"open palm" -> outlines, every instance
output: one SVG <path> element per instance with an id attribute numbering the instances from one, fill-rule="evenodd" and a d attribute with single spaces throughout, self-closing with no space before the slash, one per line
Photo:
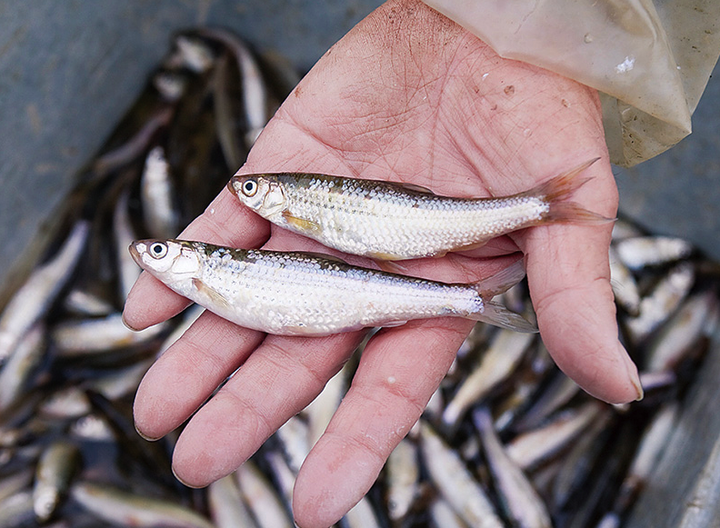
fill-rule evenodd
<path id="1" fill-rule="evenodd" d="M 450 196 L 500 196 L 526 190 L 589 159 L 603 157 L 585 172 L 591 179 L 573 198 L 593 211 L 612 218 L 617 210 L 617 192 L 607 157 L 598 98 L 593 90 L 551 73 L 523 63 L 502 59 L 475 37 L 417 0 L 392 1 L 373 12 L 325 55 L 288 98 L 257 141 L 240 173 L 288 171 L 313 172 L 410 182 Z M 173 462 L 177 476 L 191 486 L 202 486 L 232 471 L 251 455 L 278 427 L 312 401 L 330 377 L 340 369 L 365 333 L 359 332 L 314 338 L 269 336 L 233 325 L 208 312 L 147 373 L 136 396 L 135 417 L 138 430 L 149 438 L 160 438 L 183 422 L 202 405 L 178 439 Z M 318 441 L 297 478 L 294 500 L 295 520 L 302 526 L 326 526 L 337 520 L 369 489 L 393 448 L 414 424 L 451 363 L 472 322 L 456 319 L 415 321 L 377 334 L 366 348 L 351 387 L 323 437 Z M 449 281 L 472 281 L 493 273 L 524 253 L 530 289 L 543 340 L 559 366 L 592 395 L 616 403 L 638 398 L 637 372 L 618 341 L 607 255 L 611 226 L 554 225 L 528 229 L 469 253 L 402 263 L 408 274 Z M 180 237 L 239 247 L 324 251 L 319 244 L 272 226 L 245 208 L 226 190 Z M 124 319 L 135 329 L 145 328 L 177 313 L 188 303 L 145 273 L 128 296 Z M 242 368 L 212 399 L 202 404 L 223 380 L 242 364 Z M 347 258 L 354 263 L 368 263 L 357 257 Z"/>

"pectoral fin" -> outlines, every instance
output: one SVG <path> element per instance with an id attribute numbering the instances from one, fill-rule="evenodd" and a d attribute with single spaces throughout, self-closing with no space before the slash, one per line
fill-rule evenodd
<path id="1" fill-rule="evenodd" d="M 308 233 L 320 233 L 321 229 L 320 225 L 310 220 L 305 219 L 293 216 L 289 212 L 285 211 L 282 214 L 282 215 L 290 226 L 294 229 L 301 232 Z"/>
<path id="2" fill-rule="evenodd" d="M 215 307 L 220 308 L 230 308 L 230 303 L 224 296 L 211 287 L 207 285 L 199 279 L 193 278 L 192 282 L 197 291 Z"/>

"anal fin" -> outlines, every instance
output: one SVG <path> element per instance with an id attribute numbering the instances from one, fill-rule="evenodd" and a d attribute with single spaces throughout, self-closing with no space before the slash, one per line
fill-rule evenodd
<path id="1" fill-rule="evenodd" d="M 381 325 L 384 328 L 389 328 L 398 327 L 404 325 L 408 322 L 407 320 L 404 320 L 400 321 L 392 321 L 386 322 Z"/>
<path id="2" fill-rule="evenodd" d="M 487 239 L 479 242 L 474 243 L 456 247 L 451 249 L 450 252 L 457 252 L 470 251 L 481 248 L 487 244 L 488 240 Z"/>
<path id="3" fill-rule="evenodd" d="M 407 274 L 408 270 L 405 266 L 396 261 L 388 260 L 383 260 L 375 259 L 376 264 L 380 267 L 381 270 L 388 273 L 399 274 Z"/>

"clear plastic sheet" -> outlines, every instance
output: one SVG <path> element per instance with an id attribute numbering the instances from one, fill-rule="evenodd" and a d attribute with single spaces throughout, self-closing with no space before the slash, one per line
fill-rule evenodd
<path id="1" fill-rule="evenodd" d="M 572 2 L 554 0 L 422 0 L 460 24 L 486 42 L 503 57 L 525 61 L 574 79 L 601 91 L 606 135 L 612 162 L 622 166 L 631 166 L 665 151 L 691 132 L 691 117 L 720 53 L 720 3 L 716 0 L 640 0 L 577 0 Z"/>

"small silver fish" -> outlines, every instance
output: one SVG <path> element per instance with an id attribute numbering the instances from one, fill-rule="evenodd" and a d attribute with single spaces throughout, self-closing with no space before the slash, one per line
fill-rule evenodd
<path id="1" fill-rule="evenodd" d="M 276 449 L 265 453 L 264 458 L 269 468 L 269 473 L 279 492 L 285 506 L 288 511 L 292 512 L 292 500 L 297 473 L 289 466 L 282 453 Z"/>
<path id="2" fill-rule="evenodd" d="M 63 308 L 72 314 L 84 316 L 106 316 L 113 312 L 115 309 L 111 303 L 97 295 L 93 293 L 76 287 L 70 290 L 63 300 Z"/>
<path id="3" fill-rule="evenodd" d="M 482 528 L 499 528 L 503 525 L 481 484 L 474 477 L 458 454 L 447 445 L 443 440 L 428 424 L 421 422 L 421 451 L 430 479 L 442 496 L 456 513 L 470 526 Z"/>
<path id="4" fill-rule="evenodd" d="M 194 301 L 220 316 L 241 326 L 278 335 L 324 335 L 376 326 L 396 326 L 410 320 L 444 316 L 461 317 L 526 332 L 536 332 L 534 325 L 490 299 L 519 281 L 525 275 L 520 261 L 497 274 L 476 284 L 450 284 L 403 276 L 349 265 L 337 259 L 309 254 L 233 249 L 198 242 L 171 240 L 142 240 L 130 245 L 130 251 L 138 264 L 176 292 Z"/>
<path id="5" fill-rule="evenodd" d="M 93 413 L 89 413 L 77 419 L 71 424 L 68 432 L 70 437 L 83 441 L 110 443 L 116 443 L 118 439 L 116 434 L 113 430 L 112 425 L 101 414 Z"/>
<path id="6" fill-rule="evenodd" d="M 35 515 L 40 522 L 46 522 L 51 516 L 57 507 L 62 497 L 66 492 L 73 474 L 77 468 L 79 461 L 79 450 L 75 445 L 62 441 L 56 441 L 44 450 L 37 467 L 35 484 L 33 490 L 33 504 Z"/>
<path id="7" fill-rule="evenodd" d="M 276 431 L 276 436 L 279 440 L 284 454 L 290 468 L 296 474 L 298 473 L 302 464 L 309 453 L 312 446 L 309 441 L 309 425 L 298 415 L 293 416 Z"/>
<path id="8" fill-rule="evenodd" d="M 245 119 L 248 129 L 245 135 L 245 140 L 247 148 L 251 147 L 263 129 L 270 117 L 268 110 L 268 90 L 259 65 L 250 50 L 243 41 L 231 32 L 218 28 L 206 27 L 197 31 L 198 35 L 223 44 L 228 48 L 236 60 L 242 83 L 242 94 L 245 113 Z"/>
<path id="9" fill-rule="evenodd" d="M 73 272 L 85 245 L 90 229 L 89 223 L 83 220 L 78 221 L 62 246 L 51 260 L 40 266 L 35 270 L 10 300 L 0 315 L 0 363 L 6 360 L 26 333 L 36 321 L 43 317 L 62 288 Z"/>
<path id="10" fill-rule="evenodd" d="M 207 519 L 185 507 L 176 504 L 169 500 L 158 499 L 131 493 L 104 485 L 87 482 L 78 482 L 71 488 L 71 495 L 75 502 L 101 519 L 120 526 L 151 527 L 162 526 L 180 528 L 214 528 L 213 524 Z"/>
<path id="11" fill-rule="evenodd" d="M 436 496 L 428 508 L 431 521 L 431 526 L 435 528 L 467 528 L 468 525 L 457 515 L 447 501 L 441 496 Z"/>
<path id="12" fill-rule="evenodd" d="M 418 446 L 413 442 L 404 437 L 388 457 L 385 469 L 387 486 L 386 493 L 388 514 L 391 521 L 397 525 L 406 516 L 420 494 L 420 476 Z"/>
<path id="13" fill-rule="evenodd" d="M 57 390 L 48 395 L 37 408 L 37 412 L 42 418 L 50 420 L 69 420 L 87 415 L 92 411 L 91 404 L 87 396 L 86 391 L 75 385 L 70 386 Z"/>
<path id="14" fill-rule="evenodd" d="M 176 190 L 171 175 L 171 171 L 164 150 L 161 146 L 155 146 L 147 155 L 141 179 L 141 195 L 145 225 L 151 235 L 155 237 L 168 237 L 175 236 L 180 230 L 180 223 L 176 197 Z"/>
<path id="15" fill-rule="evenodd" d="M 105 376 L 91 380 L 88 386 L 93 390 L 110 400 L 118 400 L 129 394 L 134 394 L 139 385 L 142 378 L 155 360 L 155 357 L 150 357 L 126 367 L 120 367 Z"/>
<path id="16" fill-rule="evenodd" d="M 233 473 L 238 486 L 259 528 L 292 528 L 293 524 L 276 491 L 266 476 L 253 461 L 249 459 Z"/>
<path id="17" fill-rule="evenodd" d="M 591 473 L 607 454 L 606 449 L 608 430 L 612 430 L 612 421 L 618 417 L 616 413 L 603 413 L 578 436 L 570 448 L 559 460 L 555 475 L 548 487 L 547 500 L 553 511 L 559 511 L 566 510 L 578 489 L 586 486 Z"/>
<path id="18" fill-rule="evenodd" d="M 675 312 L 692 287 L 695 281 L 695 268 L 691 262 L 681 262 L 674 267 L 658 282 L 650 293 L 641 300 L 638 316 L 627 319 L 626 325 L 629 335 L 635 343 L 640 343 L 649 336 Z"/>
<path id="19" fill-rule="evenodd" d="M 69 319 L 61 321 L 52 328 L 51 335 L 52 342 L 57 346 L 57 355 L 64 357 L 74 357 L 91 354 L 114 351 L 127 347 L 146 344 L 162 333 L 168 327 L 167 323 L 162 323 L 138 332 L 130 329 L 124 324 L 120 313 L 115 313 L 106 317 L 100 318 L 90 318 L 81 320 Z"/>
<path id="20" fill-rule="evenodd" d="M 115 206 L 113 213 L 113 234 L 117 255 L 117 261 L 119 293 L 121 299 L 126 299 L 132 287 L 140 274 L 137 268 L 124 250 L 127 245 L 137 238 L 133 228 L 128 207 L 129 203 L 129 189 L 125 189 L 121 194 Z"/>
<path id="21" fill-rule="evenodd" d="M 611 220 L 587 210 L 565 199 L 588 180 L 576 177 L 599 158 L 595 158 L 529 191 L 510 196 L 497 198 L 465 199 L 433 195 L 429 190 L 415 186 L 389 182 L 346 178 L 319 174 L 288 173 L 235 175 L 227 186 L 243 203 L 264 218 L 280 226 L 302 234 L 344 252 L 384 260 L 398 260 L 440 256 L 448 252 L 466 250 L 482 246 L 490 239 L 517 230 L 546 223 L 565 222 L 589 224 L 605 223 Z"/>
<path id="22" fill-rule="evenodd" d="M 152 139 L 157 133 L 161 129 L 165 127 L 169 124 L 174 114 L 173 108 L 163 107 L 138 130 L 133 137 L 129 138 L 126 142 L 116 148 L 101 155 L 93 162 L 92 169 L 95 174 L 99 177 L 103 177 L 114 171 L 131 163 L 147 149 Z"/>
<path id="23" fill-rule="evenodd" d="M 46 331 L 44 322 L 40 321 L 31 328 L 20 341 L 6 363 L 0 369 L 0 412 L 6 410 L 21 398 L 25 397 L 25 392 L 29 387 L 31 381 L 38 370 L 38 366 L 42 361 L 47 350 L 45 344 Z"/>
<path id="24" fill-rule="evenodd" d="M 637 316 L 639 310 L 641 299 L 637 284 L 629 268 L 625 265 L 617 254 L 616 250 L 611 246 L 609 250 L 610 273 L 611 285 L 614 295 L 616 303 L 628 312 L 631 316 Z"/>
<path id="25" fill-rule="evenodd" d="M 212 483 L 208 487 L 208 505 L 212 519 L 217 528 L 234 528 L 239 527 L 256 528 L 256 526 L 247 507 L 246 507 L 233 475 L 229 475 Z"/>
<path id="26" fill-rule="evenodd" d="M 693 246 L 689 241 L 678 238 L 659 236 L 650 236 L 646 237 L 636 237 L 623 240 L 617 243 L 616 251 L 622 262 L 631 270 L 638 270 L 644 267 L 661 265 L 682 259 L 692 254 Z"/>
<path id="27" fill-rule="evenodd" d="M 506 447 L 508 455 L 513 459 L 518 466 L 524 470 L 530 470 L 555 455 L 570 444 L 591 423 L 602 418 L 602 413 L 609 410 L 595 402 L 588 402 L 579 407 L 562 412 L 554 419 L 542 427 L 517 436 Z"/>
<path id="28" fill-rule="evenodd" d="M 317 397 L 304 409 L 303 414 L 307 419 L 308 425 L 308 444 L 313 447 L 324 433 L 347 391 L 349 382 L 352 378 L 353 367 L 352 363 L 347 362 L 339 372 L 328 381 L 323 389 Z"/>
<path id="29" fill-rule="evenodd" d="M 535 399 L 513 426 L 513 431 L 518 432 L 525 432 L 541 426 L 554 412 L 565 405 L 580 391 L 580 387 L 570 378 L 561 372 L 557 372 L 550 380 L 544 382 L 544 388 L 539 395 L 535 395 Z"/>
<path id="30" fill-rule="evenodd" d="M 508 455 L 494 428 L 490 411 L 485 407 L 480 407 L 473 414 L 473 420 L 479 432 L 489 466 L 494 477 L 497 489 L 501 495 L 509 515 L 514 524 L 520 528 L 551 528 L 552 524 L 547 508 L 525 474 Z"/>
<path id="31" fill-rule="evenodd" d="M 718 306 L 718 300 L 716 294 L 712 291 L 705 291 L 689 297 L 668 322 L 652 336 L 645 352 L 645 363 L 648 371 L 662 371 L 670 369 L 675 369 L 684 358 L 696 352 L 696 347 L 692 346 L 703 337 L 706 323 Z"/>
<path id="32" fill-rule="evenodd" d="M 362 497 L 353 508 L 351 508 L 339 522 L 340 528 L 380 528 L 381 525 L 376 515 L 372 504 L 367 497 Z"/>
<path id="33" fill-rule="evenodd" d="M 183 35 L 179 35 L 175 40 L 175 51 L 165 60 L 165 66 L 169 68 L 186 68 L 196 74 L 201 74 L 209 70 L 212 66 L 215 59 L 215 55 L 212 49 L 201 39 L 193 36 Z"/>
<path id="34" fill-rule="evenodd" d="M 642 437 L 619 493 L 619 498 L 629 501 L 625 506 L 629 507 L 636 496 L 637 491 L 642 487 L 656 469 L 659 458 L 668 443 L 668 439 L 676 428 L 680 410 L 679 402 L 672 401 L 663 405 L 653 418 L 643 433 Z"/>
<path id="35" fill-rule="evenodd" d="M 157 91 L 163 100 L 170 103 L 174 103 L 184 96 L 187 90 L 188 80 L 186 76 L 179 72 L 167 70 L 161 70 L 152 76 L 151 82 L 153 86 Z"/>
<path id="36" fill-rule="evenodd" d="M 11 474 L 3 474 L 0 478 L 0 505 L 7 498 L 27 488 L 32 484 L 34 477 L 34 470 L 29 465 Z"/>
<path id="37" fill-rule="evenodd" d="M 34 520 L 32 493 L 28 490 L 21 490 L 5 498 L 0 501 L 0 526 L 9 527 L 28 525 Z"/>
<path id="38" fill-rule="evenodd" d="M 459 387 L 457 391 L 443 412 L 442 420 L 445 425 L 452 427 L 456 425 L 467 409 L 489 394 L 500 383 L 508 378 L 520 362 L 533 339 L 531 335 L 523 335 L 507 331 L 501 331 L 495 335 L 493 342 L 483 356 L 481 360 Z"/>

